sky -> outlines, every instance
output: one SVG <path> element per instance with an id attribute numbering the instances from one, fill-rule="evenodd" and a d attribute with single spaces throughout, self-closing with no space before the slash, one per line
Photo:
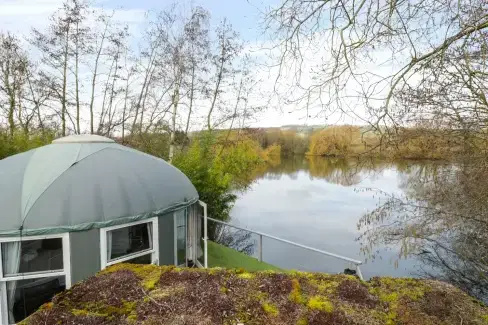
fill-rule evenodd
<path id="1" fill-rule="evenodd" d="M 211 24 L 215 26 L 224 18 L 228 19 L 240 36 L 247 44 L 248 49 L 258 48 L 260 44 L 266 41 L 262 31 L 261 21 L 265 10 L 277 4 L 281 0 L 193 0 L 192 5 L 201 5 L 211 13 Z M 42 29 L 48 25 L 50 15 L 61 6 L 62 0 L 0 0 L 0 30 L 13 32 L 17 34 L 28 35 L 32 27 Z M 309 113 L 301 106 L 286 107 L 268 104 L 264 96 L 253 99 L 255 105 L 267 106 L 251 121 L 251 126 L 263 127 L 268 126 L 279 126 L 293 124 L 312 125 L 329 123 L 336 124 L 355 123 L 351 119 L 338 116 L 326 120 L 322 117 L 317 117 L 313 114 Z M 167 8 L 174 1 L 170 0 L 95 0 L 94 6 L 110 10 L 116 10 L 116 19 L 127 23 L 135 35 L 134 31 L 143 26 L 146 20 L 145 13 L 149 10 L 155 10 Z M 263 70 L 254 72 L 264 83 L 261 87 L 270 91 L 273 87 L 275 78 Z"/>

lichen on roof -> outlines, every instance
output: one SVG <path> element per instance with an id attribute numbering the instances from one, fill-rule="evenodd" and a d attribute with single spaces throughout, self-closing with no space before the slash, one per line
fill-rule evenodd
<path id="1" fill-rule="evenodd" d="M 57 295 L 51 303 L 46 304 L 22 323 L 31 325 L 92 324 L 190 325 L 231 324 L 296 324 L 300 325 L 331 324 L 339 325 L 358 324 L 448 325 L 453 324 L 488 325 L 488 308 L 451 285 L 436 281 L 401 278 L 374 278 L 366 283 L 352 276 L 297 272 L 286 273 L 264 272 L 248 273 L 244 271 L 215 268 L 206 270 L 147 265 L 117 264 Z"/>

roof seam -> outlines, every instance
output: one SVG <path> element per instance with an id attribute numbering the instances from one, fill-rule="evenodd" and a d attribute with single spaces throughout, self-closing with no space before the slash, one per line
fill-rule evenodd
<path id="1" fill-rule="evenodd" d="M 61 177 L 65 172 L 75 165 L 76 164 L 72 164 L 66 169 L 52 182 L 43 190 L 29 208 L 30 209 L 23 214 L 22 224 L 24 223 L 27 217 L 27 216 L 32 208 L 36 203 L 41 196 L 55 183 L 57 179 Z M 74 162 L 77 163 L 96 153 L 101 151 L 107 148 L 108 147 L 105 147 L 90 154 L 78 161 Z M 80 151 L 81 153 L 81 147 L 80 145 L 80 150 L 77 155 L 77 159 L 79 156 Z M 30 200 L 30 195 L 29 198 Z"/>

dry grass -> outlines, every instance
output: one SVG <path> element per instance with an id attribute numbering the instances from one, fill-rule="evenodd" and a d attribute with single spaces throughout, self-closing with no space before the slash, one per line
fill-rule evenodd
<path id="1" fill-rule="evenodd" d="M 362 282 L 352 276 L 299 272 L 285 273 L 265 272 L 247 273 L 241 270 L 212 269 L 206 270 L 120 264 L 107 269 L 55 297 L 53 303 L 47 304 L 23 323 L 32 325 L 39 324 L 53 325 L 66 324 L 134 324 L 149 325 L 264 324 L 268 325 L 287 324 L 310 325 L 314 324 L 357 325 L 366 324 L 441 325 L 460 324 L 487 325 L 488 308 L 482 305 L 452 286 L 443 283 L 410 279 L 376 278 L 368 282 Z"/>

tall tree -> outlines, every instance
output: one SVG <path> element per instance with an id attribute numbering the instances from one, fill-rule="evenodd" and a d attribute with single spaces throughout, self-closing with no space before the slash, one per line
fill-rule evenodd
<path id="1" fill-rule="evenodd" d="M 103 58 L 102 56 L 112 23 L 112 17 L 102 12 L 96 19 L 98 25 L 96 29 L 90 35 L 90 41 L 88 46 L 88 50 L 94 58 L 93 63 L 91 70 L 92 75 L 91 80 L 91 91 L 89 108 L 90 120 L 90 133 L 93 134 L 95 129 L 94 122 L 94 109 L 96 92 L 96 88 L 97 80 L 99 76 L 100 62 Z"/>
<path id="2" fill-rule="evenodd" d="M 481 49 L 486 46 L 485 34 L 488 30 L 488 4 L 485 0 L 462 1 L 457 2 L 440 0 L 412 1 L 337 0 L 323 1 L 283 0 L 280 4 L 269 10 L 265 18 L 267 30 L 276 42 L 274 48 L 279 54 L 276 58 L 277 85 L 275 89 L 288 92 L 286 98 L 296 106 L 311 108 L 317 107 L 324 116 L 339 110 L 369 124 L 388 140 L 393 133 L 405 124 L 397 110 L 398 96 L 403 92 L 428 80 L 428 71 L 445 61 L 451 70 L 450 58 L 445 54 L 455 51 L 462 53 L 470 49 Z M 481 87 L 476 83 L 472 82 L 471 87 Z M 470 70 L 477 71 L 473 65 Z M 361 112 L 365 107 L 367 112 Z"/>
<path id="3" fill-rule="evenodd" d="M 6 99 L 7 117 L 9 128 L 9 133 L 12 137 L 16 126 L 15 119 L 16 111 L 19 117 L 21 117 L 22 97 L 20 95 L 25 83 L 29 64 L 27 54 L 21 49 L 19 39 L 10 34 L 0 34 L 0 92 Z"/>
<path id="4" fill-rule="evenodd" d="M 186 121 L 185 134 L 188 135 L 192 114 L 194 110 L 194 104 L 197 98 L 201 95 L 203 88 L 204 77 L 209 71 L 207 66 L 209 62 L 210 54 L 209 23 L 210 17 L 210 13 L 201 7 L 197 7 L 192 10 L 191 17 L 187 24 L 185 26 L 185 34 L 189 64 L 189 78 L 187 78 L 185 88 L 187 89 L 188 97 L 188 113 Z"/>
<path id="5" fill-rule="evenodd" d="M 42 56 L 42 62 L 45 68 L 45 73 L 49 74 L 54 83 L 54 92 L 61 106 L 60 116 L 61 118 L 61 132 L 64 137 L 67 129 L 66 122 L 67 118 L 72 119 L 68 109 L 69 91 L 68 87 L 69 79 L 70 66 L 73 55 L 73 43 L 73 35 L 76 35 L 76 26 L 80 24 L 83 18 L 83 4 L 77 0 L 68 0 L 63 3 L 63 7 L 51 16 L 51 23 L 45 31 L 41 31 L 37 29 L 33 29 L 32 43 L 37 47 Z M 77 127 L 73 120 L 71 120 L 76 133 Z M 80 39 L 78 34 L 74 39 Z M 77 71 L 75 79 L 78 79 Z M 78 58 L 75 64 L 77 67 Z M 80 28 L 77 32 L 80 33 Z M 76 88 L 76 95 L 78 88 Z"/>
<path id="6" fill-rule="evenodd" d="M 225 18 L 216 29 L 216 36 L 217 36 L 215 52 L 212 57 L 213 74 L 214 72 L 213 80 L 214 84 L 213 88 L 207 90 L 210 96 L 210 106 L 207 115 L 207 127 L 208 131 L 212 131 L 212 116 L 218 104 L 218 100 L 223 90 L 224 83 L 232 81 L 236 72 L 234 66 L 235 62 L 242 50 L 243 46 L 238 34 Z"/>

